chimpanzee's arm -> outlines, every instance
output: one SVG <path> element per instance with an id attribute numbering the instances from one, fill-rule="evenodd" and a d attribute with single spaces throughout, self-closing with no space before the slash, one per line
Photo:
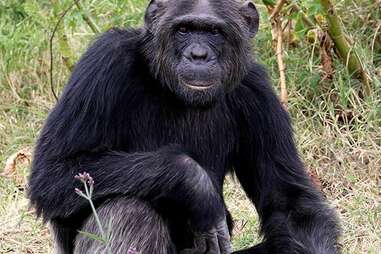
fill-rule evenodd
<path id="1" fill-rule="evenodd" d="M 29 185 L 29 195 L 38 212 L 47 220 L 63 218 L 70 218 L 87 206 L 87 201 L 75 194 L 74 187 L 82 188 L 81 184 L 74 179 L 75 175 L 85 171 L 93 177 L 95 184 L 93 197 L 95 202 L 114 195 L 130 195 L 154 202 L 163 198 L 180 203 L 193 217 L 193 226 L 200 231 L 208 229 L 217 223 L 219 213 L 222 217 L 224 209 L 219 196 L 215 193 L 212 182 L 204 170 L 180 147 L 168 147 L 146 153 L 126 153 L 117 151 L 120 143 L 126 139 L 129 106 L 133 105 L 134 96 L 141 93 L 138 74 L 139 68 L 137 56 L 137 45 L 141 39 L 139 32 L 134 30 L 126 31 L 113 30 L 101 36 L 90 48 L 76 66 L 71 78 L 55 108 L 50 113 L 41 134 L 36 148 Z"/>
<path id="2" fill-rule="evenodd" d="M 284 254 L 288 253 L 313 254 L 338 254 L 337 241 L 339 231 L 334 213 L 326 204 L 322 195 L 311 182 L 305 171 L 294 144 L 292 130 L 289 118 L 266 80 L 266 74 L 260 66 L 255 66 L 243 83 L 242 87 L 237 92 L 234 106 L 237 110 L 237 116 L 242 127 L 240 135 L 239 154 L 235 165 L 235 172 L 248 196 L 253 202 L 259 214 L 261 222 L 261 230 L 264 236 L 264 242 L 250 249 L 241 251 L 236 253 L 249 253 Z"/>
<path id="3" fill-rule="evenodd" d="M 120 195 L 129 195 L 150 201 L 154 204 L 164 198 L 168 199 L 188 211 L 191 217 L 192 226 L 197 230 L 205 230 L 214 226 L 217 221 L 216 215 L 220 214 L 220 220 L 224 214 L 221 200 L 214 190 L 213 185 L 206 172 L 178 146 L 164 147 L 156 152 L 136 153 L 131 154 L 113 151 L 107 152 L 86 153 L 73 159 L 68 159 L 54 162 L 42 156 L 35 157 L 35 161 L 30 181 L 30 197 L 32 202 L 45 219 L 64 218 L 69 218 L 88 205 L 87 201 L 76 194 L 74 188 L 82 188 L 80 183 L 74 179 L 74 175 L 85 171 L 93 177 L 95 184 L 93 199 L 96 204 L 99 199 Z"/>

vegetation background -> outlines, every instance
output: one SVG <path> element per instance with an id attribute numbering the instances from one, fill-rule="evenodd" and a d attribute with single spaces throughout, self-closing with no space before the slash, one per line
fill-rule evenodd
<path id="1" fill-rule="evenodd" d="M 307 29 L 301 19 L 300 13 L 287 14 L 288 9 L 283 12 L 284 22 L 290 22 L 292 30 L 285 32 L 284 57 L 289 110 L 293 120 L 297 143 L 307 168 L 330 202 L 337 210 L 342 221 L 343 233 L 341 240 L 344 254 L 362 253 L 381 254 L 381 181 L 380 177 L 381 163 L 381 39 L 380 31 L 381 21 L 381 0 L 334 0 L 335 7 L 341 19 L 347 38 L 352 44 L 372 85 L 370 96 L 363 96 L 361 82 L 351 77 L 346 67 L 334 53 L 334 47 L 323 48 L 319 33 L 327 27 L 319 0 L 295 1 L 303 9 L 306 16 L 319 22 L 320 29 Z M 0 224 L 0 253 L 52 253 L 52 245 L 48 229 L 36 218 L 25 197 L 26 181 L 29 171 L 30 157 L 34 142 L 49 111 L 56 102 L 49 83 L 50 69 L 49 38 L 60 16 L 73 0 L 0 0 Z M 139 26 L 142 19 L 147 0 L 83 0 L 81 8 L 74 6 L 63 19 L 53 43 L 54 61 L 53 81 L 57 94 L 61 91 L 70 73 L 71 66 L 84 51 L 90 41 L 95 37 L 94 30 L 84 18 L 89 16 L 101 32 L 115 26 L 120 27 Z M 258 221 L 255 211 L 235 181 L 231 178 L 226 182 L 225 195 L 236 222 L 234 234 L 234 247 L 238 249 L 260 241 L 257 231 Z M 272 40 L 272 27 L 265 4 L 272 1 L 255 1 L 261 12 L 261 30 L 254 43 L 256 58 L 268 67 L 275 89 L 279 91 L 279 70 Z"/>

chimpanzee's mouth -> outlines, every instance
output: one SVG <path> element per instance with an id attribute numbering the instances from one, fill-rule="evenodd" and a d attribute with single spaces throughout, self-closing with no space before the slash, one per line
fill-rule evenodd
<path id="1" fill-rule="evenodd" d="M 214 85 L 204 86 L 196 86 L 188 84 L 184 84 L 189 88 L 195 90 L 206 90 L 212 87 Z"/>
<path id="2" fill-rule="evenodd" d="M 214 83 L 210 82 L 212 81 L 208 81 L 190 80 L 181 80 L 184 85 L 189 88 L 193 90 L 197 90 L 200 91 L 209 89 L 214 86 Z"/>

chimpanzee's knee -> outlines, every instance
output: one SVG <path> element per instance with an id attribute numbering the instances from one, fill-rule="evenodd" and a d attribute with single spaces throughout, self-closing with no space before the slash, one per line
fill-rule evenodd
<path id="1" fill-rule="evenodd" d="M 121 254 L 129 253 L 128 250 L 132 250 L 131 253 L 135 253 L 133 250 L 140 254 L 152 254 L 150 253 L 165 254 L 174 253 L 174 247 L 171 240 L 168 227 L 161 216 L 146 202 L 135 198 L 117 198 L 109 201 L 97 209 L 97 212 L 104 230 L 106 234 L 110 234 L 110 238 L 107 246 L 113 254 Z M 75 241 L 74 254 L 81 254 L 106 253 L 106 245 L 83 234 L 79 234 Z M 85 223 L 81 230 L 99 236 L 101 235 L 93 214 Z"/>

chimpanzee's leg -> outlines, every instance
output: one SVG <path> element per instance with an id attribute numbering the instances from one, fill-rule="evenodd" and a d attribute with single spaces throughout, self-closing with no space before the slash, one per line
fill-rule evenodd
<path id="1" fill-rule="evenodd" d="M 111 236 L 108 246 L 112 254 L 127 254 L 129 249 L 134 254 L 133 250 L 140 254 L 150 253 L 161 254 L 166 254 L 175 253 L 173 244 L 171 240 L 170 233 L 167 225 L 159 214 L 146 202 L 139 199 L 131 198 L 115 198 L 106 203 L 96 210 L 103 226 L 104 231 L 110 232 Z M 90 238 L 82 234 L 78 234 L 75 241 L 74 254 L 84 254 L 105 253 L 105 244 Z M 100 231 L 93 214 L 85 223 L 81 230 L 96 235 L 100 236 Z"/>

